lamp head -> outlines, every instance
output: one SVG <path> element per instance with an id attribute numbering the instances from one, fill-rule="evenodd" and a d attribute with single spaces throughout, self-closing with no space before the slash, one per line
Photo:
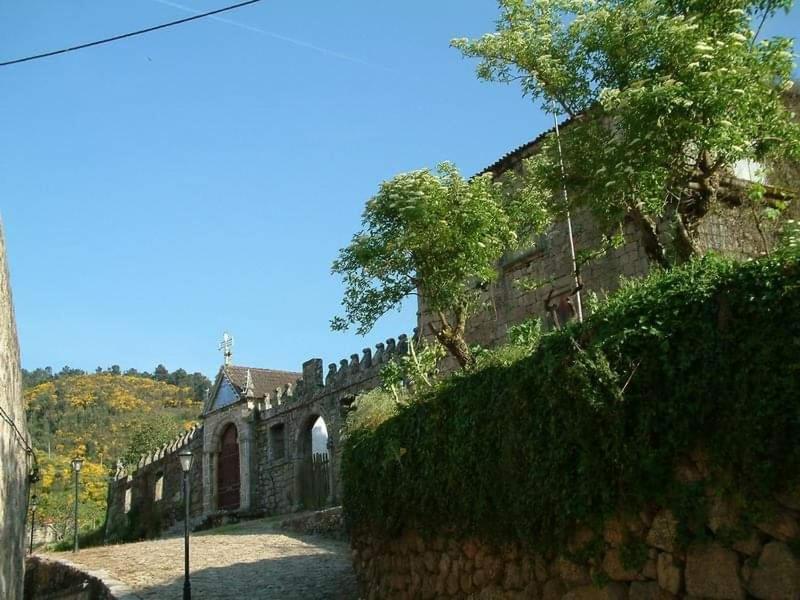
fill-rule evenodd
<path id="1" fill-rule="evenodd" d="M 31 511 L 35 511 L 37 509 L 38 501 L 37 497 L 35 494 L 31 497 L 30 506 Z"/>
<path id="2" fill-rule="evenodd" d="M 190 471 L 193 461 L 193 455 L 191 451 L 186 448 L 179 453 L 179 457 L 182 470 L 184 473 L 188 473 Z"/>
<path id="3" fill-rule="evenodd" d="M 76 457 L 72 459 L 71 464 L 73 471 L 78 472 L 80 471 L 82 466 L 83 460 L 84 459 L 80 457 Z"/>

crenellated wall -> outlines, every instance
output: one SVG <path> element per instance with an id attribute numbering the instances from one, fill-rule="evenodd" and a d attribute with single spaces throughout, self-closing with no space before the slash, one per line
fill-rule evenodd
<path id="1" fill-rule="evenodd" d="M 202 444 L 202 426 L 195 426 L 168 444 L 149 454 L 141 457 L 137 465 L 129 470 L 120 464 L 110 483 L 105 537 L 108 542 L 124 541 L 153 537 L 176 522 L 183 520 L 184 510 L 182 487 L 183 476 L 178 453 L 186 449 L 192 451 L 195 457 L 189 476 L 190 494 L 190 514 L 192 518 L 202 516 L 202 465 L 200 460 Z"/>
<path id="2" fill-rule="evenodd" d="M 340 431 L 349 406 L 358 394 L 379 386 L 381 368 L 394 358 L 408 353 L 409 340 L 405 334 L 334 363 L 330 363 L 325 375 L 321 358 L 308 360 L 302 365 L 302 376 L 293 384 L 287 384 L 259 397 L 243 397 L 238 401 L 202 415 L 202 423 L 171 442 L 143 457 L 130 469 L 119 466 L 110 486 L 106 536 L 109 541 L 129 540 L 155 536 L 182 519 L 181 473 L 178 453 L 187 448 L 193 452 L 194 460 L 190 476 L 191 488 L 191 515 L 194 522 L 230 514 L 218 508 L 216 498 L 218 458 L 222 433 L 230 423 L 236 426 L 239 448 L 240 505 L 234 516 L 287 513 L 307 508 L 302 502 L 301 470 L 311 451 L 311 428 L 318 417 L 323 417 L 328 433 L 328 494 L 326 506 L 340 502 L 339 468 L 341 452 Z M 161 498 L 157 499 L 156 485 L 161 485 Z"/>

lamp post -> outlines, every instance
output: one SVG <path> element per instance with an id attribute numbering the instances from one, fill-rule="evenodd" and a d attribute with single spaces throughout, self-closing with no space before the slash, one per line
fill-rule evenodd
<path id="1" fill-rule="evenodd" d="M 190 504 L 188 476 L 193 462 L 193 455 L 190 450 L 185 449 L 179 453 L 180 462 L 183 475 L 183 495 L 185 508 L 184 531 L 184 575 L 183 600 L 191 600 L 191 591 L 189 571 L 189 526 Z"/>
<path id="2" fill-rule="evenodd" d="M 73 470 L 75 474 L 75 488 L 74 511 L 74 543 L 73 552 L 77 553 L 79 549 L 78 534 L 78 505 L 79 483 L 79 473 L 81 469 L 83 461 L 82 457 L 76 457 L 72 459 L 71 464 Z"/>
<path id="3" fill-rule="evenodd" d="M 37 507 L 37 496 L 34 494 L 31 498 L 30 506 L 31 514 L 31 521 L 30 525 L 31 529 L 30 539 L 29 554 L 32 554 L 34 539 L 35 518 L 35 514 Z"/>

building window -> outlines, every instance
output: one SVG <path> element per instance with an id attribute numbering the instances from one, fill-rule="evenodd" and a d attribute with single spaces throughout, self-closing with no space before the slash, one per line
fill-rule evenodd
<path id="1" fill-rule="evenodd" d="M 132 488 L 128 488 L 125 490 L 124 503 L 124 511 L 126 514 L 130 512 L 131 508 L 132 500 Z"/>
<path id="2" fill-rule="evenodd" d="M 158 501 L 162 500 L 163 496 L 163 492 L 164 478 L 163 473 L 159 473 L 156 478 L 154 490 L 154 501 L 158 502 Z"/>
<path id="3" fill-rule="evenodd" d="M 277 460 L 285 458 L 286 453 L 285 448 L 285 425 L 281 423 L 282 424 L 273 425 L 270 429 L 270 456 L 272 460 Z"/>

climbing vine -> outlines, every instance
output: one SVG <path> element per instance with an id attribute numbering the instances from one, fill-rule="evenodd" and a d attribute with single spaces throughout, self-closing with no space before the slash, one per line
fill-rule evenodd
<path id="1" fill-rule="evenodd" d="M 384 422 L 350 432 L 343 455 L 344 508 L 351 525 L 391 535 L 406 526 L 430 532 L 443 530 L 492 539 L 517 539 L 534 546 L 559 548 L 578 524 L 593 526 L 619 510 L 636 510 L 650 502 L 672 507 L 690 522 L 697 490 L 675 480 L 675 462 L 700 446 L 706 451 L 713 479 L 724 489 L 727 485 L 753 506 L 799 476 L 800 458 L 800 249 L 790 246 L 772 256 L 742 264 L 711 255 L 622 287 L 583 324 L 544 334 L 528 353 L 498 351 L 474 372 L 459 374 L 418 395 Z"/>

